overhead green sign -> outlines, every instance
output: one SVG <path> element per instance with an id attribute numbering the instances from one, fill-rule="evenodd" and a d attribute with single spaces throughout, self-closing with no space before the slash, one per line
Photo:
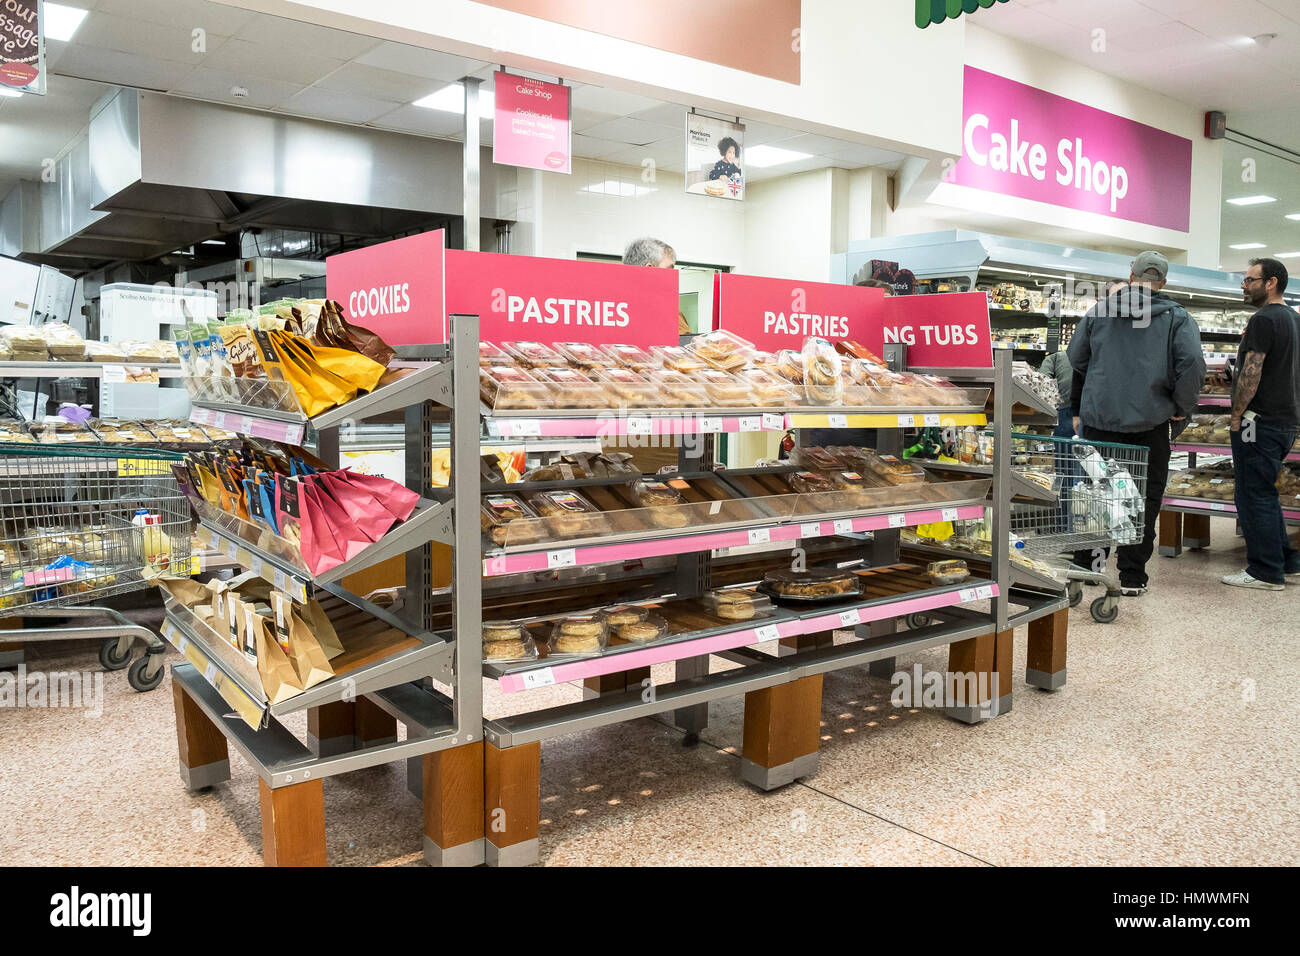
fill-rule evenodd
<path id="1" fill-rule="evenodd" d="M 923 29 L 933 23 L 940 23 L 947 19 L 955 19 L 963 13 L 974 13 L 977 9 L 990 7 L 996 2 L 1007 2 L 1007 0 L 916 0 L 916 26 Z"/>

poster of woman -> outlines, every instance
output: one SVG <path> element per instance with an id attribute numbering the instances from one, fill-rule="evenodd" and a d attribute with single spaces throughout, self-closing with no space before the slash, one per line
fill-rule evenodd
<path id="1" fill-rule="evenodd" d="M 743 200 L 745 185 L 743 154 L 744 125 L 694 113 L 687 114 L 686 136 L 686 192 L 733 200 Z"/>

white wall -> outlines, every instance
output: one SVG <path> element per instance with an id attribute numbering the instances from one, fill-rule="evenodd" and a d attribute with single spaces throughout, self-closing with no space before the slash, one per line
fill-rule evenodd
<path id="1" fill-rule="evenodd" d="M 747 274 L 814 281 L 829 281 L 830 254 L 833 250 L 835 221 L 833 187 L 834 174 L 845 175 L 845 171 L 825 169 L 800 173 L 784 178 L 747 184 L 744 256 L 741 271 Z"/>
<path id="2" fill-rule="evenodd" d="M 1126 252 L 1142 247 L 1166 250 L 1175 261 L 1208 268 L 1218 267 L 1221 196 L 1222 143 L 1203 138 L 1203 111 L 1149 90 L 1119 80 L 1041 49 L 968 23 L 965 34 L 965 63 L 1192 140 L 1191 222 L 1186 233 L 945 183 L 938 184 L 925 202 L 900 208 L 885 221 L 886 234 L 898 235 L 956 226 L 985 229 L 1028 238 L 1085 245 L 1100 250 Z"/>

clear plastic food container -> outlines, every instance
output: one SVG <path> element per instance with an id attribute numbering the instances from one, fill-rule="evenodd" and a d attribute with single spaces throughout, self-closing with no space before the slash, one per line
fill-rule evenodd
<path id="1" fill-rule="evenodd" d="M 695 377 L 704 387 L 710 403 L 713 407 L 755 407 L 755 401 L 753 390 L 748 382 L 740 377 L 718 369 L 708 368 L 696 373 Z"/>
<path id="2" fill-rule="evenodd" d="M 487 406 L 493 410 L 542 409 L 551 407 L 551 396 L 549 387 L 522 369 L 511 366 L 481 366 L 479 374 L 480 384 L 480 395 Z"/>
<path id="3" fill-rule="evenodd" d="M 726 588 L 709 591 L 702 597 L 702 602 L 711 614 L 729 621 L 743 621 L 772 615 L 773 606 L 770 598 L 765 595 L 744 589 Z"/>
<path id="4" fill-rule="evenodd" d="M 546 367 L 536 368 L 533 373 L 537 379 L 551 386 L 553 406 L 558 409 L 593 409 L 614 407 L 616 403 L 606 388 L 578 370 L 566 366 L 562 368 Z"/>
<path id="5" fill-rule="evenodd" d="M 548 644 L 549 651 L 548 658 L 569 657 L 588 657 L 601 655 L 607 646 L 609 631 L 607 621 L 598 614 L 563 617 L 554 622 Z"/>
<path id="6" fill-rule="evenodd" d="M 710 366 L 725 371 L 739 371 L 757 351 L 754 344 L 727 330 L 716 330 L 694 338 L 687 347 L 695 356 Z"/>
<path id="7" fill-rule="evenodd" d="M 838 352 L 825 339 L 810 337 L 805 342 L 801 353 L 806 396 L 811 404 L 833 404 L 841 401 L 843 392 L 842 369 L 842 359 Z"/>
<path id="8" fill-rule="evenodd" d="M 612 407 L 647 408 L 667 407 L 663 388 L 657 383 L 630 368 L 620 367 L 605 368 L 593 376 L 594 380 L 602 384 L 613 401 Z"/>
<path id="9" fill-rule="evenodd" d="M 665 407 L 673 408 L 702 407 L 711 407 L 712 404 L 704 385 L 688 374 L 670 369 L 663 369 L 645 374 L 648 379 L 661 387 Z"/>
<path id="10" fill-rule="evenodd" d="M 617 365 L 635 370 L 645 370 L 657 367 L 659 364 L 651 354 L 638 346 L 627 344 L 608 344 L 601 347 L 614 361 Z"/>
<path id="11" fill-rule="evenodd" d="M 621 641 L 634 644 L 645 644 L 670 635 L 672 633 L 666 620 L 657 615 L 647 614 L 642 620 L 618 625 L 611 625 L 611 635 Z"/>
<path id="12" fill-rule="evenodd" d="M 481 506 L 481 528 L 495 544 L 503 546 L 507 544 L 523 543 L 538 540 L 538 530 L 536 522 L 530 520 L 538 517 L 534 511 L 516 495 L 495 493 L 483 496 Z"/>
<path id="13" fill-rule="evenodd" d="M 514 359 L 500 347 L 490 342 L 479 341 L 479 365 L 509 365 L 514 363 Z"/>
<path id="14" fill-rule="evenodd" d="M 812 568 L 803 571 L 787 570 L 771 571 L 765 575 L 763 584 L 765 589 L 783 598 L 799 600 L 821 601 L 843 597 L 850 597 L 860 593 L 858 577 L 850 572 L 833 569 Z"/>
<path id="15" fill-rule="evenodd" d="M 525 626 L 507 621 L 484 621 L 482 627 L 483 661 L 495 663 L 520 662 L 537 659 L 538 653 L 535 642 Z"/>
<path id="16" fill-rule="evenodd" d="M 789 407 L 797 405 L 802 401 L 802 390 L 774 372 L 764 368 L 750 368 L 737 373 L 737 377 L 749 384 L 755 405 L 759 407 Z"/>
<path id="17" fill-rule="evenodd" d="M 588 343 L 576 342 L 558 342 L 554 344 L 554 349 L 566 358 L 570 364 L 584 371 L 593 371 L 603 369 L 616 364 L 609 355 L 597 346 Z"/>
<path id="18" fill-rule="evenodd" d="M 529 341 L 502 343 L 502 347 L 522 368 L 567 367 L 568 363 L 565 357 L 549 346 L 542 343 Z"/>
<path id="19" fill-rule="evenodd" d="M 965 560 L 951 559 L 931 562 L 927 565 L 927 575 L 934 584 L 941 585 L 947 585 L 959 583 L 969 578 L 970 573 Z"/>
<path id="20" fill-rule="evenodd" d="M 616 628 L 623 625 L 643 621 L 650 614 L 647 608 L 634 605 L 620 605 L 603 609 L 599 612 L 605 619 L 610 628 Z"/>
<path id="21" fill-rule="evenodd" d="M 590 501 L 576 491 L 562 489 L 537 492 L 527 498 L 529 504 L 543 520 L 540 524 L 554 537 L 565 538 L 595 536 L 610 533 L 610 528 L 607 519 Z"/>
<path id="22" fill-rule="evenodd" d="M 649 350 L 657 362 L 662 368 L 690 374 L 696 373 L 711 367 L 687 349 L 680 346 L 654 346 Z"/>

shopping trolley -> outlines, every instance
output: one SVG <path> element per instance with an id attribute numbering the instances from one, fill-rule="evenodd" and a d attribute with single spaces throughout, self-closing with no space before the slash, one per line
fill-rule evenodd
<path id="1" fill-rule="evenodd" d="M 1107 592 L 1089 605 L 1093 619 L 1101 623 L 1112 623 L 1119 613 L 1119 582 L 1107 573 L 1106 548 L 1139 543 L 1144 533 L 1148 449 L 1142 446 L 1017 433 L 1012 436 L 1011 464 L 1014 470 L 1057 497 L 1057 505 L 1044 505 L 1013 502 L 1011 513 L 1012 545 L 1029 556 L 1057 569 L 1058 576 L 1066 579 L 1071 607 L 1082 602 L 1084 582 L 1104 584 Z M 1087 556 L 1086 564 L 1077 562 L 1075 556 Z"/>
<path id="2" fill-rule="evenodd" d="M 108 671 L 128 668 L 127 680 L 136 691 L 152 690 L 162 682 L 164 643 L 158 635 L 113 609 L 92 603 L 145 587 L 158 577 L 191 574 L 191 510 L 171 470 L 182 457 L 160 450 L 100 446 L 74 447 L 0 443 L 0 617 L 28 620 L 67 619 L 67 625 L 0 630 L 0 639 L 29 642 L 81 639 L 100 639 L 99 660 Z M 132 647 L 137 641 L 144 646 L 145 654 L 131 663 Z M 109 623 L 81 627 L 77 622 L 107 618 Z"/>

